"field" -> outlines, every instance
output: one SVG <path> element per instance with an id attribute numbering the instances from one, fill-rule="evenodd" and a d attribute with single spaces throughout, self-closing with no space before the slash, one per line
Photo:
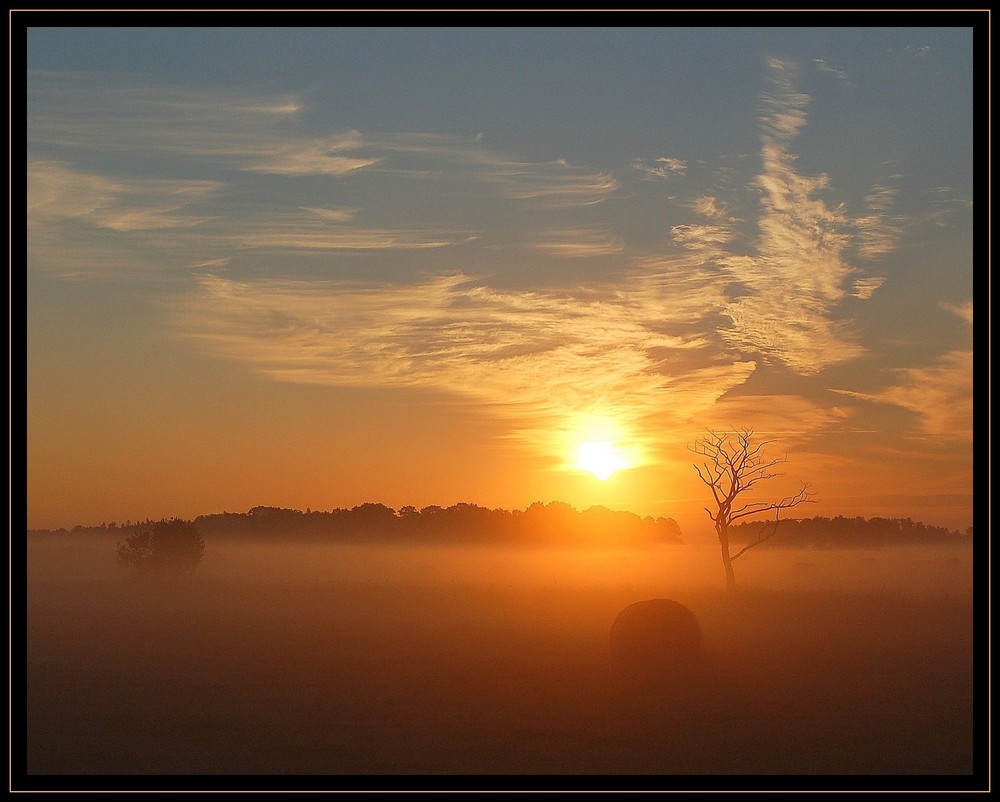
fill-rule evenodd
<path id="1" fill-rule="evenodd" d="M 973 772 L 973 674 L 971 552 L 961 549 L 828 552 L 756 551 L 737 562 L 740 591 L 727 598 L 716 550 L 689 545 L 629 551 L 378 548 L 284 544 L 210 543 L 195 575 L 174 585 L 129 581 L 114 564 L 114 540 L 36 534 L 29 539 L 27 597 L 27 773 L 35 778 L 50 775 L 215 777 L 213 788 L 235 775 L 265 775 L 294 789 L 304 776 L 322 775 L 334 790 L 347 774 L 363 776 L 359 787 L 378 789 L 380 776 L 433 777 L 504 775 L 561 775 L 567 788 L 596 788 L 624 775 L 643 775 L 648 788 L 674 788 L 719 777 L 843 777 L 967 775 Z M 697 663 L 640 670 L 611 660 L 608 633 L 617 613 L 635 600 L 673 598 L 692 609 L 702 629 L 702 649 Z"/>

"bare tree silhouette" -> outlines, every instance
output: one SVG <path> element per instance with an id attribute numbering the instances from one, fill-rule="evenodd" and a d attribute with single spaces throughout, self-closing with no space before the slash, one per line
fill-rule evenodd
<path id="1" fill-rule="evenodd" d="M 737 506 L 737 499 L 760 482 L 781 475 L 772 469 L 787 460 L 783 458 L 768 458 L 765 454 L 765 447 L 774 441 L 764 440 L 754 443 L 754 430 L 749 428 L 731 432 L 708 431 L 706 436 L 696 441 L 689 449 L 703 459 L 700 465 L 695 462 L 694 467 L 701 481 L 711 489 L 716 509 L 704 508 L 713 522 L 719 540 L 728 591 L 733 591 L 736 586 L 733 562 L 749 550 L 773 536 L 776 531 L 781 510 L 815 501 L 806 482 L 798 492 L 775 501 L 747 501 Z M 730 550 L 730 527 L 736 520 L 774 511 L 774 519 L 771 526 L 761 529 L 756 538 L 734 554 Z"/>

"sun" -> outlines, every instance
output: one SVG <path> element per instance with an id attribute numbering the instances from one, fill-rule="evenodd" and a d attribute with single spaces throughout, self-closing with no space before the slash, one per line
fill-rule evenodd
<path id="1" fill-rule="evenodd" d="M 616 472 L 628 466 L 628 462 L 623 453 L 616 448 L 612 442 L 604 440 L 596 440 L 582 443 L 578 448 L 575 466 L 580 470 L 592 472 L 599 480 L 606 481 Z"/>

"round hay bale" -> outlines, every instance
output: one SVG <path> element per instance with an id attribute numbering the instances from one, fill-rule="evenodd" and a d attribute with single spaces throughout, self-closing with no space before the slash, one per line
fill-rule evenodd
<path id="1" fill-rule="evenodd" d="M 610 635 L 612 656 L 627 663 L 651 663 L 674 664 L 690 661 L 698 655 L 701 637 L 700 626 L 691 610 L 679 602 L 668 599 L 650 599 L 634 603 L 622 610 L 613 622 Z"/>

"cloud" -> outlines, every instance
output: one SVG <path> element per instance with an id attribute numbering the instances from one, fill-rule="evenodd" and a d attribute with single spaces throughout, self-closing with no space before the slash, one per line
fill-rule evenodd
<path id="1" fill-rule="evenodd" d="M 836 307 L 848 295 L 867 299 L 882 282 L 881 278 L 856 276 L 858 270 L 847 261 L 847 255 L 855 245 L 865 257 L 885 253 L 893 247 L 898 232 L 878 214 L 889 206 L 895 193 L 885 186 L 876 186 L 866 199 L 871 214 L 852 218 L 842 206 L 830 207 L 818 196 L 829 185 L 828 175 L 803 176 L 796 169 L 792 144 L 807 121 L 808 96 L 794 89 L 795 68 L 790 62 L 770 58 L 771 90 L 763 94 L 760 118 L 762 170 L 754 180 L 761 196 L 755 252 L 736 253 L 726 249 L 725 229 L 679 227 L 685 247 L 697 242 L 720 268 L 731 277 L 731 301 L 723 311 L 732 323 L 720 332 L 725 341 L 740 352 L 780 361 L 801 375 L 814 375 L 827 366 L 858 358 L 866 352 L 849 324 L 835 320 Z M 711 212 L 716 206 L 707 202 L 701 207 Z"/>
<path id="2" fill-rule="evenodd" d="M 531 247 L 536 250 L 554 256 L 573 258 L 595 256 L 604 256 L 622 253 L 625 249 L 621 242 L 609 232 L 582 228 L 569 228 L 545 232 Z"/>
<path id="3" fill-rule="evenodd" d="M 33 148 L 55 148 L 129 156 L 140 154 L 147 160 L 161 155 L 191 170 L 224 170 L 293 177 L 317 176 L 346 177 L 364 170 L 423 179 L 461 178 L 481 188 L 488 187 L 500 196 L 547 208 L 569 208 L 599 204 L 618 189 L 618 182 L 610 173 L 573 166 L 565 160 L 528 163 L 482 147 L 483 136 L 471 138 L 429 133 L 397 132 L 363 134 L 353 128 L 323 135 L 308 134 L 308 106 L 295 95 L 250 96 L 137 84 L 133 79 L 117 76 L 29 73 L 28 139 Z"/>
<path id="4" fill-rule="evenodd" d="M 141 153 L 147 159 L 160 154 L 202 165 L 269 174 L 300 175 L 343 175 L 379 162 L 374 155 L 347 155 L 363 145 L 357 132 L 347 131 L 323 137 L 303 136 L 298 118 L 305 106 L 294 96 L 260 97 L 135 84 L 134 80 L 118 76 L 42 74 L 29 73 L 28 140 L 33 147 L 57 147 L 125 155 Z"/>
<path id="5" fill-rule="evenodd" d="M 970 300 L 958 304 L 954 304 L 945 302 L 940 303 L 941 308 L 953 313 L 966 323 L 971 326 L 973 322 L 973 302 Z"/>
<path id="6" fill-rule="evenodd" d="M 813 63 L 817 66 L 819 70 L 825 73 L 830 74 L 841 80 L 847 81 L 847 76 L 845 71 L 840 67 L 834 65 L 822 58 L 814 58 Z"/>
<path id="7" fill-rule="evenodd" d="M 655 159 L 655 165 L 647 165 L 640 159 L 635 159 L 632 164 L 633 168 L 641 173 L 644 179 L 664 179 L 683 174 L 687 171 L 687 161 L 676 158 L 662 156 Z"/>
<path id="8" fill-rule="evenodd" d="M 88 218 L 101 210 L 116 205 L 127 190 L 122 183 L 102 176 L 87 174 L 73 169 L 62 162 L 37 160 L 27 163 L 27 208 L 29 225 L 44 220 L 59 220 L 75 218 Z"/>
<path id="9" fill-rule="evenodd" d="M 317 225 L 289 216 L 287 222 L 275 217 L 242 226 L 242 230 L 216 237 L 217 244 L 226 243 L 232 247 L 270 252 L 277 251 L 301 251 L 435 249 L 472 241 L 475 237 L 470 234 L 398 229 L 372 229 L 322 224 Z"/>
<path id="10" fill-rule="evenodd" d="M 358 213 L 359 209 L 348 207 L 325 208 L 319 207 L 300 207 L 304 210 L 312 213 L 324 219 L 339 223 L 346 223 L 351 222 Z"/>
<path id="11" fill-rule="evenodd" d="M 973 372 L 972 351 L 951 351 L 929 366 L 903 369 L 896 371 L 903 377 L 901 382 L 874 393 L 864 393 L 834 388 L 834 392 L 876 403 L 895 405 L 918 415 L 920 431 L 926 436 L 970 442 L 973 435 L 972 425 L 973 419 L 972 390 Z"/>
<path id="12" fill-rule="evenodd" d="M 892 206 L 898 193 L 895 189 L 877 183 L 865 198 L 866 207 L 872 213 L 854 218 L 854 225 L 857 230 L 859 255 L 869 260 L 891 252 L 896 248 L 901 237 L 903 229 L 901 224 L 905 219 L 901 216 L 889 218 L 887 213 Z"/>
<path id="13" fill-rule="evenodd" d="M 200 268 L 209 269 L 214 269 L 223 268 L 231 261 L 227 258 L 219 258 L 215 259 L 211 259 L 195 263 L 190 265 L 191 268 L 202 269 Z"/>
<path id="14" fill-rule="evenodd" d="M 728 206 L 717 198 L 710 195 L 705 195 L 697 198 L 692 202 L 691 207 L 699 214 L 706 217 L 727 222 L 734 222 L 738 219 L 732 216 Z"/>
<path id="15" fill-rule="evenodd" d="M 337 144 L 328 139 L 300 141 L 295 147 L 261 148 L 247 162 L 241 169 L 248 171 L 281 175 L 343 175 L 380 163 L 380 158 L 354 158 L 337 154 Z"/>
<path id="16" fill-rule="evenodd" d="M 184 180 L 111 178 L 78 170 L 63 162 L 48 160 L 35 160 L 28 163 L 28 200 L 27 205 L 29 225 L 71 219 L 83 220 L 93 225 L 119 231 L 131 231 L 194 226 L 204 222 L 207 217 L 180 214 L 182 209 L 217 192 L 221 186 L 219 182 L 203 180 Z"/>
<path id="17" fill-rule="evenodd" d="M 563 162 L 556 162 L 543 164 L 513 163 L 497 159 L 488 164 L 480 163 L 480 175 L 483 180 L 498 187 L 502 195 L 511 199 L 529 201 L 537 205 L 565 208 L 594 205 L 602 202 L 619 188 L 617 180 L 608 172 L 594 173 L 574 168 Z"/>
<path id="18" fill-rule="evenodd" d="M 658 298 L 660 318 L 645 307 L 651 274 L 636 275 L 636 292 L 597 296 L 525 292 L 501 292 L 458 274 L 414 284 L 366 286 L 335 281 L 267 280 L 240 282 L 215 276 L 200 276 L 196 291 L 171 302 L 168 312 L 178 335 L 279 381 L 343 386 L 416 387 L 459 394 L 516 423 L 511 436 L 535 444 L 540 451 L 554 457 L 565 453 L 565 439 L 582 418 L 596 415 L 613 422 L 635 449 L 645 449 L 643 421 L 653 415 L 680 420 L 696 415 L 751 373 L 754 364 L 731 360 L 692 370 L 671 368 L 667 354 L 682 360 L 708 343 L 704 332 L 690 328 L 703 312 L 697 291 Z"/>
<path id="19" fill-rule="evenodd" d="M 788 448 L 812 438 L 816 433 L 833 429 L 841 430 L 844 423 L 852 414 L 848 407 L 824 406 L 799 395 L 753 395 L 731 394 L 715 403 L 708 418 L 703 422 L 702 428 L 720 431 L 739 429 L 752 424 L 754 430 L 761 438 L 779 440 L 784 448 Z"/>
<path id="20" fill-rule="evenodd" d="M 791 300 L 776 289 L 737 299 L 727 307 L 725 313 L 731 320 L 734 326 L 721 332 L 726 341 L 741 352 L 759 353 L 776 358 L 797 373 L 807 376 L 816 374 L 825 366 L 855 359 L 863 355 L 865 350 L 855 339 L 848 325 L 831 320 L 819 311 L 815 311 L 799 299 Z"/>
<path id="21" fill-rule="evenodd" d="M 674 242 L 683 247 L 696 250 L 710 249 L 730 241 L 733 236 L 732 230 L 729 226 L 713 225 L 676 225 L 671 228 L 671 237 Z"/>
<path id="22" fill-rule="evenodd" d="M 297 95 L 289 94 L 278 96 L 252 96 L 226 97 L 209 90 L 157 88 L 153 90 L 147 87 L 136 86 L 125 88 L 125 92 L 132 95 L 136 104 L 162 112 L 163 116 L 195 118 L 215 118 L 220 115 L 245 117 L 249 119 L 264 117 L 293 117 L 303 110 L 303 103 Z M 70 79 L 85 77 L 69 75 L 64 76 Z M 94 94 L 103 94 L 99 90 Z"/>
<path id="23" fill-rule="evenodd" d="M 852 294 L 856 297 L 865 300 L 870 298 L 885 281 L 885 277 L 870 277 L 858 279 L 853 282 L 853 290 Z"/>
<path id="24" fill-rule="evenodd" d="M 394 133 L 373 133 L 366 138 L 369 149 L 386 156 L 377 168 L 378 172 L 412 178 L 433 180 L 457 173 L 481 187 L 489 187 L 500 197 L 512 200 L 526 201 L 537 207 L 568 208 L 591 206 L 602 202 L 619 189 L 619 183 L 609 171 L 595 171 L 571 164 L 564 159 L 541 162 L 528 162 L 482 147 L 483 136 L 479 135 L 472 139 L 443 134 L 398 132 Z"/>
<path id="25" fill-rule="evenodd" d="M 881 184 L 875 184 L 866 196 L 865 201 L 868 208 L 876 212 L 885 212 L 891 208 L 899 191 Z"/>
<path id="26" fill-rule="evenodd" d="M 806 107 L 810 99 L 808 95 L 795 91 L 793 83 L 796 71 L 793 63 L 773 57 L 767 60 L 774 92 L 763 94 L 763 107 L 759 120 L 767 138 L 779 143 L 786 143 L 797 135 L 806 122 Z"/>
<path id="27" fill-rule="evenodd" d="M 510 420 L 512 436 L 553 456 L 578 420 L 597 416 L 611 421 L 641 450 L 653 450 L 642 434 L 654 416 L 659 428 L 682 427 L 715 412 L 739 411 L 726 393 L 744 384 L 760 362 L 783 365 L 804 377 L 866 353 L 855 330 L 836 316 L 844 298 L 869 298 L 883 282 L 848 263 L 848 254 L 871 258 L 895 247 L 900 218 L 888 218 L 896 190 L 876 183 L 859 217 L 821 199 L 830 179 L 799 174 L 792 146 L 807 120 L 808 96 L 795 90 L 793 64 L 771 60 L 771 86 L 761 100 L 757 219 L 744 229 L 728 203 L 706 190 L 677 205 L 689 220 L 669 220 L 670 248 L 655 254 L 635 254 L 595 208 L 619 190 L 612 173 L 559 160 L 531 162 L 483 147 L 483 139 L 432 133 L 307 132 L 307 106 L 293 97 L 231 97 L 139 87 L 124 93 L 90 91 L 96 113 L 37 97 L 28 116 L 31 146 L 68 154 L 64 161 L 34 159 L 29 175 L 29 218 L 35 263 L 58 264 L 64 275 L 84 275 L 103 264 L 172 267 L 195 285 L 165 309 L 179 337 L 276 381 L 348 386 L 415 387 L 461 395 Z M 516 210 L 525 222 L 516 245 L 558 258 L 617 257 L 614 283 L 594 279 L 570 293 L 502 291 L 470 276 L 457 258 L 479 253 L 449 246 L 479 246 L 483 233 L 478 226 L 434 226 L 436 184 L 492 204 L 482 228 Z M 402 275 L 392 284 L 295 277 L 303 264 L 312 276 L 337 277 L 341 264 L 362 251 L 423 250 L 421 266 L 438 279 Z M 162 156 L 190 175 L 203 175 L 206 164 L 225 181 L 154 180 L 143 173 Z M 799 416 L 801 427 L 825 427 L 838 414 L 771 398 L 772 410 Z M 686 161 L 661 155 L 649 166 L 638 160 L 632 165 L 646 178 L 673 178 L 687 172 Z M 113 154 L 123 174 L 73 167 L 73 155 L 83 163 L 105 163 Z M 396 209 L 404 209 L 402 225 L 360 225 Z M 369 209 L 365 192 L 376 192 L 394 203 Z M 395 197 L 405 190 L 419 193 L 419 203 Z M 253 273 L 240 273 L 242 256 L 253 260 Z M 267 194 L 253 174 L 268 175 Z"/>
<path id="28" fill-rule="evenodd" d="M 150 236 L 157 232 L 170 232 L 175 245 L 212 221 L 212 216 L 193 212 L 219 192 L 222 185 L 215 181 L 110 177 L 79 170 L 64 162 L 53 160 L 31 160 L 27 168 L 27 238 L 30 266 L 67 278 L 78 279 L 127 270 L 156 269 L 156 259 L 143 253 L 134 235 Z M 161 257 L 161 270 L 166 265 Z M 128 238 L 115 237 L 127 233 Z"/>
<path id="29" fill-rule="evenodd" d="M 308 252 L 435 249 L 470 242 L 476 237 L 473 233 L 391 228 L 375 229 L 349 225 L 357 210 L 346 207 L 305 207 L 293 212 L 251 212 L 232 207 L 219 200 L 227 187 L 218 181 L 105 176 L 80 170 L 59 160 L 33 160 L 28 164 L 28 241 L 32 266 L 60 276 L 77 278 L 150 269 L 171 270 L 183 265 L 219 265 L 237 255 L 253 252 Z M 193 212 L 211 207 L 212 214 Z"/>

